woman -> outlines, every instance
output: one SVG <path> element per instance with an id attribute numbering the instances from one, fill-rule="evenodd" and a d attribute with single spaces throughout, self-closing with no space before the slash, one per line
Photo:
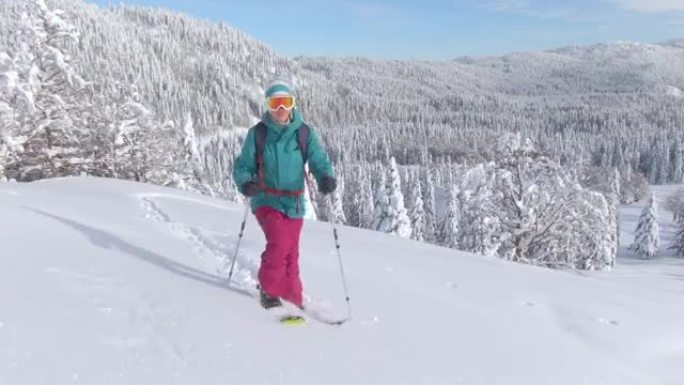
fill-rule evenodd
<path id="1" fill-rule="evenodd" d="M 266 247 L 261 257 L 261 263 L 258 276 L 262 307 L 269 308 L 281 305 L 281 298 L 303 309 L 302 285 L 299 274 L 299 240 L 304 218 L 305 168 L 305 156 L 322 193 L 327 194 L 336 190 L 336 180 L 327 155 L 314 131 L 303 123 L 301 114 L 297 108 L 292 86 L 286 80 L 276 79 L 268 84 L 265 93 L 267 110 L 260 123 L 250 128 L 233 171 L 233 178 L 242 193 L 251 199 L 251 207 L 266 238 Z M 299 135 L 300 128 L 309 135 L 302 139 Z M 300 147 L 301 140 L 305 140 L 305 152 Z"/>

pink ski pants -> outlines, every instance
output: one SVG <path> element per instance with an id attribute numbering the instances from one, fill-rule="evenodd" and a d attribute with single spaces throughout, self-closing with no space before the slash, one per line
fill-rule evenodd
<path id="1" fill-rule="evenodd" d="M 301 307 L 303 303 L 302 290 L 302 285 L 299 275 L 299 240 L 304 219 L 298 218 L 289 218 L 284 214 L 268 206 L 256 208 L 255 215 L 265 235 L 266 241 L 266 247 L 261 257 L 261 263 L 258 275 L 259 284 L 266 294 L 280 298 Z"/>

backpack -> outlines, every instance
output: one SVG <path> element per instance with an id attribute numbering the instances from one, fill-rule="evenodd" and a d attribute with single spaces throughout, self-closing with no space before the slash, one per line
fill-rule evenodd
<path id="1" fill-rule="evenodd" d="M 263 122 L 259 122 L 255 127 L 255 143 L 256 151 L 255 155 L 259 181 L 259 186 L 263 192 L 277 196 L 288 196 L 298 198 L 304 194 L 305 189 L 298 190 L 294 191 L 273 189 L 266 186 L 263 171 L 263 155 L 266 139 L 267 127 Z M 310 134 L 310 128 L 303 122 L 297 130 L 297 139 L 298 147 L 302 156 L 304 166 L 308 159 L 308 141 Z M 299 199 L 297 199 L 297 211 L 299 211 Z M 305 179 L 309 182 L 305 171 Z"/>

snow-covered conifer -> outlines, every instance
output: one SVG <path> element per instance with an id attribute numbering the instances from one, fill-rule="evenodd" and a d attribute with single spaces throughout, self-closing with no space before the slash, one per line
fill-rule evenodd
<path id="1" fill-rule="evenodd" d="M 634 243 L 630 246 L 630 250 L 632 250 L 642 257 L 650 259 L 654 257 L 658 254 L 660 246 L 660 241 L 657 211 L 657 205 L 655 199 L 655 194 L 654 192 L 648 203 L 644 208 L 640 216 L 638 224 L 635 233 Z"/>

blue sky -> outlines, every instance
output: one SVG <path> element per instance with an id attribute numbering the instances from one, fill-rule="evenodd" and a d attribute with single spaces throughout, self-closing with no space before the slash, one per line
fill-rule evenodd
<path id="1" fill-rule="evenodd" d="M 172 0 L 126 0 L 125 4 L 134 4 L 158 6 L 188 13 L 197 17 L 225 22 L 264 42 L 280 54 L 287 56 L 359 56 L 394 59 L 407 58 L 435 60 L 445 60 L 466 55 L 479 56 L 498 55 L 519 51 L 539 50 L 569 45 L 622 41 L 653 43 L 684 37 L 684 0 L 484 0 L 476 1 L 454 0 L 343 0 L 332 1 L 316 0 L 196 0 L 192 1 Z M 100 5 L 119 4 L 116 0 L 86 0 Z"/>

